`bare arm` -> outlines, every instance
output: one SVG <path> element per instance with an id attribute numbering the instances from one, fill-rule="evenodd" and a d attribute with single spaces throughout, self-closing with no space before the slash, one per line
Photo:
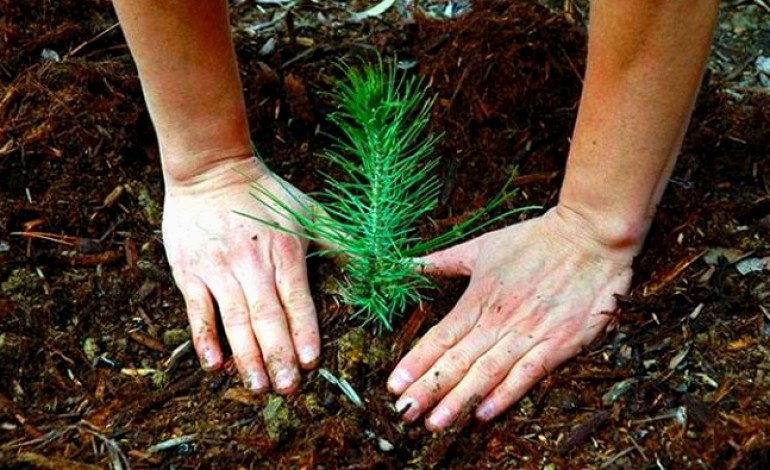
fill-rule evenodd
<path id="1" fill-rule="evenodd" d="M 614 294 L 627 292 L 631 283 L 633 258 L 640 250 L 682 142 L 702 74 L 717 13 L 718 0 L 595 0 L 592 4 L 587 71 L 577 123 L 559 203 L 544 216 L 491 233 L 425 258 L 432 273 L 471 276 L 468 288 L 453 310 L 423 337 L 416 347 L 398 364 L 387 385 L 399 397 L 396 407 L 405 410 L 404 419 L 411 422 L 429 411 L 425 426 L 434 431 L 453 423 L 462 408 L 476 397 L 482 398 L 475 415 L 489 421 L 521 398 L 540 378 L 577 353 L 604 329 L 616 304 Z"/>
<path id="2" fill-rule="evenodd" d="M 199 176 L 225 159 L 250 155 L 250 141 L 243 97 L 231 37 L 225 1 L 147 0 L 115 0 L 114 4 L 140 75 L 145 97 L 158 137 L 162 155 L 165 175 L 174 182 L 186 182 Z"/>
<path id="3" fill-rule="evenodd" d="M 717 0 L 631 1 L 594 0 L 591 7 L 588 62 L 582 99 L 559 206 L 583 217 L 602 240 L 616 247 L 630 246 L 637 250 L 643 241 L 679 152 L 702 76 L 719 5 Z"/>

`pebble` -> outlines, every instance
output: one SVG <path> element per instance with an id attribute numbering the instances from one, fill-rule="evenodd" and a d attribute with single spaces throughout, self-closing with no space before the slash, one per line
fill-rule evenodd
<path id="1" fill-rule="evenodd" d="M 391 452 L 395 448 L 393 444 L 386 440 L 382 438 L 378 438 L 378 445 L 379 449 L 383 452 Z"/>

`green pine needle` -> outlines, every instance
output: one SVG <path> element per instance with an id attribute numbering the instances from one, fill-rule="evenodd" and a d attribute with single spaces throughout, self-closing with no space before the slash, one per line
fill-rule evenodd
<path id="1" fill-rule="evenodd" d="M 417 78 L 398 78 L 395 66 L 385 66 L 381 61 L 375 65 L 365 65 L 361 69 L 340 65 L 344 79 L 337 82 L 331 95 L 339 109 L 328 117 L 341 130 L 341 135 L 323 155 L 344 172 L 346 179 L 340 180 L 324 175 L 326 189 L 316 196 L 323 210 L 295 210 L 257 183 L 252 184 L 252 196 L 278 214 L 298 224 L 304 232 L 293 231 L 277 223 L 247 214 L 243 214 L 274 229 L 298 235 L 330 247 L 321 252 L 343 258 L 345 277 L 340 286 L 343 299 L 364 323 L 376 322 L 378 328 L 391 329 L 394 316 L 421 299 L 421 292 L 432 285 L 431 279 L 418 272 L 418 266 L 412 258 L 455 242 L 515 213 L 536 208 L 528 207 L 513 210 L 479 223 L 491 211 L 499 207 L 516 193 L 506 188 L 484 208 L 450 231 L 431 240 L 421 242 L 414 234 L 415 224 L 436 207 L 441 185 L 432 173 L 439 161 L 431 156 L 437 142 L 437 136 L 424 136 L 433 102 L 426 94 L 423 82 Z"/>

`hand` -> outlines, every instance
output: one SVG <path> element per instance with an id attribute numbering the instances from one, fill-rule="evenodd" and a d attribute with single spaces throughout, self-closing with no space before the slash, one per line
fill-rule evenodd
<path id="1" fill-rule="evenodd" d="M 317 363 L 320 352 L 320 338 L 315 310 L 308 286 L 305 257 L 308 243 L 300 238 L 275 231 L 234 212 L 239 211 L 277 222 L 292 230 L 301 229 L 249 196 L 250 182 L 255 180 L 295 209 L 300 207 L 296 200 L 311 201 L 298 190 L 269 171 L 252 156 L 221 163 L 184 185 L 167 178 L 163 226 L 164 243 L 175 281 L 184 295 L 195 348 L 204 368 L 211 370 L 222 367 L 223 355 L 217 332 L 216 310 L 220 313 L 236 366 L 247 388 L 255 392 L 266 391 L 271 385 L 279 393 L 289 393 L 297 389 L 300 377 L 298 367 L 311 368 Z"/>
<path id="2" fill-rule="evenodd" d="M 541 217 L 486 234 L 470 241 L 423 258 L 428 273 L 472 276 L 467 289 L 453 310 L 425 335 L 397 366 L 388 381 L 389 391 L 400 396 L 396 405 L 406 421 L 412 421 L 432 408 L 425 425 L 432 432 L 448 427 L 469 403 L 481 400 L 475 411 L 477 418 L 485 421 L 494 418 L 518 400 L 544 376 L 563 362 L 575 355 L 605 328 L 616 305 L 614 295 L 628 292 L 632 275 L 631 263 L 637 249 L 612 248 L 593 235 L 582 219 L 566 210 L 556 207 Z"/>

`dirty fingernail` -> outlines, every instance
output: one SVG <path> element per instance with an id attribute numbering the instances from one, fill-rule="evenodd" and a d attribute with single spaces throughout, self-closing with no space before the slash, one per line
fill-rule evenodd
<path id="1" fill-rule="evenodd" d="M 201 356 L 202 362 L 202 368 L 209 370 L 213 369 L 216 365 L 216 355 L 214 351 L 210 349 L 208 349 L 203 352 L 202 358 Z"/>
<path id="2" fill-rule="evenodd" d="M 487 421 L 493 418 L 495 410 L 493 404 L 490 402 L 485 402 L 478 407 L 476 413 L 476 417 L 484 421 Z"/>
<path id="3" fill-rule="evenodd" d="M 451 416 L 450 410 L 445 407 L 440 406 L 433 411 L 428 419 L 428 423 L 429 427 L 435 430 L 443 429 L 450 424 L 450 420 Z"/>
<path id="4" fill-rule="evenodd" d="M 251 373 L 246 376 L 244 383 L 245 387 L 251 391 L 257 393 L 267 390 L 269 387 L 269 382 L 267 378 L 264 374 L 256 373 Z"/>
<path id="5" fill-rule="evenodd" d="M 402 419 L 408 422 L 414 421 L 420 414 L 416 400 L 410 397 L 401 397 L 395 404 L 396 411 L 401 415 Z"/>
<path id="6" fill-rule="evenodd" d="M 402 369 L 398 369 L 393 372 L 388 382 L 388 388 L 392 393 L 397 394 L 402 393 L 414 380 L 411 375 L 406 371 Z"/>
<path id="7" fill-rule="evenodd" d="M 277 390 L 284 390 L 288 389 L 292 387 L 294 382 L 294 374 L 287 369 L 282 369 L 276 374 L 275 379 L 275 385 Z"/>
<path id="8" fill-rule="evenodd" d="M 318 354 L 314 348 L 310 346 L 306 346 L 301 348 L 299 352 L 299 361 L 304 365 L 312 364 L 317 360 Z"/>

